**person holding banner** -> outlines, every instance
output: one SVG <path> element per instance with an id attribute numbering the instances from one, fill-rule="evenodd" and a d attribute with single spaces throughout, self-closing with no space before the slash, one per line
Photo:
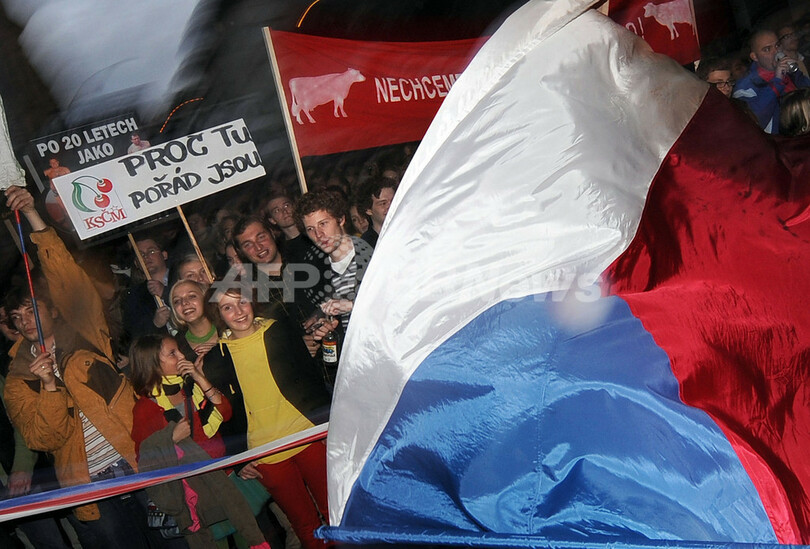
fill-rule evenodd
<path id="1" fill-rule="evenodd" d="M 221 339 L 231 356 L 242 391 L 248 416 L 248 448 L 254 448 L 321 423 L 328 411 L 330 398 L 317 367 L 293 327 L 286 319 L 274 320 L 254 316 L 250 287 L 219 289 L 213 294 L 219 318 L 227 327 Z M 320 441 L 257 460 L 245 466 L 238 474 L 244 479 L 258 478 L 285 514 L 305 549 L 324 548 L 323 542 L 315 539 L 313 533 L 321 524 L 320 516 L 327 517 L 326 465 L 325 444 Z"/>
<path id="2" fill-rule="evenodd" d="M 130 435 L 134 397 L 130 384 L 116 367 L 101 299 L 88 276 L 77 264 L 53 229 L 46 225 L 35 209 L 33 197 L 23 187 L 11 187 L 5 191 L 8 207 L 23 212 L 33 231 L 29 237 L 37 246 L 38 256 L 47 287 L 38 287 L 34 304 L 26 286 L 12 287 L 6 296 L 5 303 L 10 319 L 23 337 L 11 348 L 12 361 L 4 393 L 8 414 L 30 449 L 52 453 L 58 482 L 65 487 L 132 474 L 137 468 L 133 441 Z M 147 520 L 145 495 L 141 491 L 77 507 L 69 518 L 83 547 L 147 547 Z"/>
<path id="3" fill-rule="evenodd" d="M 55 483 L 54 470 L 45 454 L 41 452 L 34 452 L 27 447 L 19 432 L 14 429 L 7 415 L 2 395 L 10 359 L 7 353 L 13 343 L 20 339 L 20 335 L 10 324 L 4 308 L 0 306 L 0 387 L 0 500 L 43 491 L 52 487 Z M 19 543 L 13 534 L 16 528 L 22 531 L 34 547 L 40 547 L 52 549 L 69 547 L 65 542 L 58 521 L 58 514 L 47 513 L 18 520 L 5 522 L 0 525 L 0 547 L 17 547 Z"/>

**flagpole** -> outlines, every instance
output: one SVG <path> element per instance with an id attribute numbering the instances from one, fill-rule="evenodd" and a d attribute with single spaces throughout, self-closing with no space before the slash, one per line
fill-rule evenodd
<path id="1" fill-rule="evenodd" d="M 41 354 L 47 352 L 45 345 L 39 313 L 33 284 L 28 256 L 25 246 L 19 210 L 15 209 L 14 211 L 18 235 L 26 273 L 35 321 L 40 349 Z"/>
<path id="2" fill-rule="evenodd" d="M 296 170 L 300 185 L 301 193 L 304 194 L 308 191 L 306 180 L 294 132 L 294 128 L 289 110 L 285 93 L 271 36 L 271 31 L 269 27 L 265 27 L 263 30 L 271 66 L 284 121 L 291 147 Z"/>
<path id="3" fill-rule="evenodd" d="M 214 280 L 212 273 L 193 233 L 181 206 L 177 206 L 176 208 L 186 230 L 192 245 L 202 265 L 206 275 L 212 283 Z"/>
<path id="4" fill-rule="evenodd" d="M 0 182 L 0 190 L 4 191 L 14 185 L 26 188 L 25 175 L 18 163 L 14 154 L 2 99 L 0 97 Z M 22 254 L 32 303 L 40 349 L 42 353 L 46 352 L 40 317 L 33 284 L 29 260 L 25 245 L 19 209 L 14 209 L 17 233 L 19 240 L 19 248 Z"/>

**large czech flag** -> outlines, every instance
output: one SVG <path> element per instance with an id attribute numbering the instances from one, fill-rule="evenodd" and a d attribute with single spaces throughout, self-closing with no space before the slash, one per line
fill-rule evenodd
<path id="1" fill-rule="evenodd" d="M 810 150 L 808 140 L 781 141 L 765 136 L 741 110 L 669 59 L 653 53 L 642 40 L 591 9 L 589 0 L 534 1 L 521 8 L 493 35 L 455 85 L 425 137 L 399 189 L 355 305 L 339 372 L 328 440 L 331 527 L 320 531 L 327 538 L 347 542 L 400 542 L 494 546 L 706 546 L 809 543 L 810 415 L 807 371 L 810 366 L 810 221 L 804 222 L 810 172 L 801 162 Z"/>

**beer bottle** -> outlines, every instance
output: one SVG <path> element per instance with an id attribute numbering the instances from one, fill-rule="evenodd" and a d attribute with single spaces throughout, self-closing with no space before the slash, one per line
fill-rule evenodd
<path id="1" fill-rule="evenodd" d="M 322 359 L 325 379 L 328 386 L 332 387 L 335 381 L 338 364 L 338 338 L 336 333 L 331 329 L 323 338 L 321 342 L 322 346 Z M 333 320 L 333 316 L 327 316 L 327 321 L 331 323 Z"/>

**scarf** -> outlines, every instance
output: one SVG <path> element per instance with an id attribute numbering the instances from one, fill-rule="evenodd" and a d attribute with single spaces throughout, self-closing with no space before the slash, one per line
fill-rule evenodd
<path id="1" fill-rule="evenodd" d="M 783 94 L 786 94 L 797 89 L 788 73 L 783 80 L 784 84 L 784 88 L 781 94 L 772 82 L 775 80 L 775 71 L 769 71 L 760 66 L 757 66 L 757 73 L 773 90 L 777 97 L 779 97 Z"/>
<path id="2" fill-rule="evenodd" d="M 208 401 L 199 385 L 195 383 L 192 392 L 192 400 L 195 410 L 197 410 L 205 434 L 209 439 L 215 435 L 223 421 L 223 417 L 213 404 Z M 161 377 L 161 383 L 153 389 L 151 395 L 159 406 L 165 411 L 176 409 L 175 405 L 171 403 L 169 396 L 182 391 L 184 381 L 181 375 L 169 375 Z"/>

